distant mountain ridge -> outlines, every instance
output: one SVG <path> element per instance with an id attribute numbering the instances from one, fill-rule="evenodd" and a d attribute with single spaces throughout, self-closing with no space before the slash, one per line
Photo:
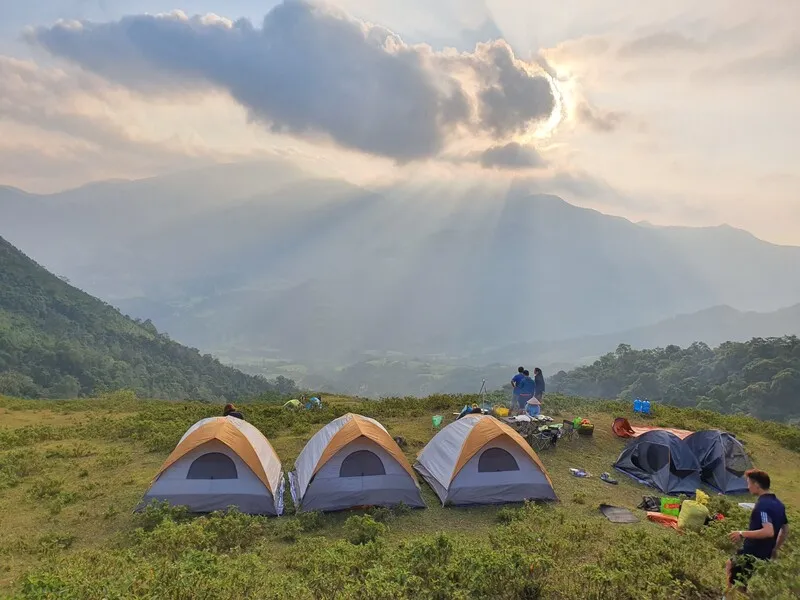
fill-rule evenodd
<path id="1" fill-rule="evenodd" d="M 672 344 L 663 348 L 636 350 L 624 344 L 591 364 L 566 372 L 557 373 L 549 381 L 549 389 L 556 392 L 587 397 L 634 399 L 638 397 L 683 407 L 695 407 L 716 412 L 746 414 L 759 418 L 800 424 L 800 337 L 793 335 L 776 337 L 758 337 L 746 342 L 725 342 L 715 347 L 699 342 L 682 349 Z"/>
<path id="2" fill-rule="evenodd" d="M 555 341 L 544 341 L 506 346 L 471 357 L 471 361 L 485 363 L 519 361 L 518 357 L 533 356 L 545 363 L 567 363 L 575 365 L 593 361 L 622 343 L 640 349 L 663 347 L 670 345 L 685 347 L 699 341 L 714 346 L 727 341 L 744 342 L 756 337 L 780 337 L 784 335 L 800 335 L 800 303 L 789 307 L 770 312 L 739 311 L 729 306 L 716 306 L 690 314 L 678 316 L 647 326 L 614 333 Z"/>
<path id="3" fill-rule="evenodd" d="M 473 393 L 485 379 L 487 390 L 497 389 L 507 384 L 519 364 L 542 367 L 548 381 L 561 372 L 590 364 L 622 345 L 638 350 L 679 346 L 685 349 L 697 343 L 715 346 L 725 343 L 747 342 L 754 338 L 778 338 L 788 335 L 800 335 L 800 304 L 770 313 L 741 312 L 725 306 L 715 307 L 689 315 L 682 315 L 650 326 L 619 333 L 560 341 L 527 343 L 508 346 L 465 358 L 435 356 L 419 357 L 396 355 L 368 357 L 340 369 L 314 369 L 313 365 L 299 365 L 278 361 L 254 361 L 241 364 L 242 370 L 272 377 L 281 375 L 294 378 L 304 387 L 329 392 L 370 397 L 403 396 L 409 395 L 422 397 L 434 393 Z"/>
<path id="4" fill-rule="evenodd" d="M 405 183 L 367 189 L 339 180 L 314 178 L 280 161 L 258 165 L 229 165 L 135 182 L 120 182 L 43 197 L 25 198 L 0 191 L 5 234 L 47 267 L 135 316 L 148 317 L 183 343 L 209 349 L 237 363 L 265 357 L 292 360 L 317 366 L 338 367 L 363 360 L 365 350 L 411 356 L 440 354 L 464 358 L 483 355 L 489 349 L 544 340 L 568 340 L 637 329 L 672 317 L 726 304 L 740 311 L 771 312 L 800 301 L 800 248 L 772 245 L 731 227 L 698 228 L 650 227 L 569 204 L 556 196 L 533 192 L 524 182 L 501 188 L 490 182 Z"/>
<path id="5" fill-rule="evenodd" d="M 283 378 L 276 383 L 246 374 L 221 364 L 211 356 L 181 345 L 158 332 L 150 321 L 133 321 L 112 307 L 72 286 L 41 267 L 0 236 L 0 394 L 28 397 L 72 397 L 125 388 L 132 389 L 145 398 L 220 400 L 255 396 L 269 392 L 292 392 L 295 384 Z"/>

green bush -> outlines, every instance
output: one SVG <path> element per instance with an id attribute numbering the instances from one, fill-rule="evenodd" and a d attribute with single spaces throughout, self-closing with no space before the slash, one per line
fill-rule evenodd
<path id="1" fill-rule="evenodd" d="M 386 525 L 377 521 L 371 516 L 367 514 L 362 516 L 354 515 L 350 517 L 345 521 L 344 526 L 345 535 L 350 542 L 357 545 L 373 542 L 387 531 Z"/>
<path id="2" fill-rule="evenodd" d="M 311 532 L 320 529 L 323 525 L 323 520 L 322 515 L 319 511 L 300 512 L 295 519 L 298 521 L 303 532 Z"/>
<path id="3" fill-rule="evenodd" d="M 153 500 L 134 516 L 134 524 L 139 528 L 147 532 L 151 531 L 166 521 L 180 522 L 184 522 L 192 518 L 186 506 L 172 506 L 166 501 L 160 501 Z"/>
<path id="4" fill-rule="evenodd" d="M 303 531 L 303 527 L 300 521 L 296 518 L 285 518 L 280 520 L 279 520 L 274 530 L 275 536 L 279 539 L 286 542 L 295 542 Z"/>
<path id="5" fill-rule="evenodd" d="M 376 521 L 380 523 L 387 523 L 393 520 L 395 516 L 391 509 L 386 507 L 379 506 L 368 508 L 367 514 L 371 517 Z"/>
<path id="6" fill-rule="evenodd" d="M 42 457 L 38 452 L 26 450 L 19 449 L 0 453 L 0 489 L 15 487 L 26 478 L 40 471 L 43 463 Z"/>
<path id="7" fill-rule="evenodd" d="M 48 499 L 52 499 L 58 496 L 61 492 L 63 487 L 64 481 L 63 479 L 56 479 L 49 477 L 42 477 L 33 481 L 29 489 L 29 493 L 32 498 L 37 500 Z"/>

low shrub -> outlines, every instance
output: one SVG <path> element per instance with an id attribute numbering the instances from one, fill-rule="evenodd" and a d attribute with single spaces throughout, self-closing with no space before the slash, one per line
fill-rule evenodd
<path id="1" fill-rule="evenodd" d="M 323 520 L 322 515 L 319 511 L 300 512 L 295 519 L 298 521 L 303 532 L 313 532 L 323 527 Z"/>
<path id="2" fill-rule="evenodd" d="M 354 515 L 348 518 L 344 524 L 344 531 L 347 539 L 353 544 L 359 545 L 375 541 L 379 537 L 386 533 L 387 529 L 386 524 L 376 521 L 371 515 L 367 514 L 362 516 Z"/>
<path id="3" fill-rule="evenodd" d="M 303 527 L 300 521 L 296 518 L 284 518 L 277 523 L 274 529 L 274 533 L 277 538 L 285 542 L 295 542 L 303 531 Z"/>
<path id="4" fill-rule="evenodd" d="M 185 522 L 191 518 L 189 511 L 185 506 L 173 506 L 165 501 L 161 502 L 153 500 L 135 515 L 134 522 L 136 527 L 147 532 L 151 531 L 166 521 L 181 522 Z"/>

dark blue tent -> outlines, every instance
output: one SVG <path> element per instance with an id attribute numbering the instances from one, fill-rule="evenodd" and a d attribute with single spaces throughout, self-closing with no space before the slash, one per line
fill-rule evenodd
<path id="1" fill-rule="evenodd" d="M 614 465 L 617 470 L 645 484 L 656 488 L 665 493 L 677 493 L 692 494 L 701 486 L 700 466 L 694 454 L 688 445 L 674 434 L 661 430 L 653 430 L 631 440 L 622 452 Z"/>
<path id="2" fill-rule="evenodd" d="M 690 448 L 700 464 L 702 482 L 724 494 L 743 494 L 748 492 L 747 484 L 744 477 L 744 472 L 752 467 L 752 463 L 747 455 L 741 442 L 730 434 L 719 430 L 705 430 L 694 433 L 683 440 Z"/>

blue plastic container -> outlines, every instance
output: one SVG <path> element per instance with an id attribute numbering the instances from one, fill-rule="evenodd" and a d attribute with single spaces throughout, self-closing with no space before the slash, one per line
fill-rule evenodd
<path id="1" fill-rule="evenodd" d="M 636 398 L 633 403 L 633 411 L 637 413 L 642 412 L 642 401 L 638 398 Z"/>
<path id="2" fill-rule="evenodd" d="M 649 400 L 645 400 L 642 404 L 642 413 L 644 414 L 648 414 L 649 416 L 651 409 L 651 405 Z"/>

